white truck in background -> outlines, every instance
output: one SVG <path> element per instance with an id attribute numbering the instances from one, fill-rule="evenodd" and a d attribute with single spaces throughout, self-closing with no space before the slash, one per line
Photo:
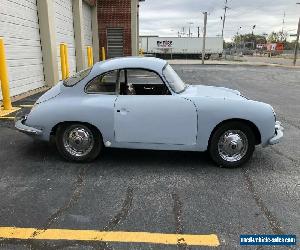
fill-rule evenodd
<path id="1" fill-rule="evenodd" d="M 145 55 L 154 55 L 158 57 L 171 59 L 180 58 L 193 58 L 197 59 L 202 58 L 202 54 L 203 38 L 185 37 L 169 37 L 147 36 L 140 36 L 140 48 Z M 221 57 L 223 52 L 223 41 L 222 37 L 207 37 L 206 40 L 205 59 L 210 59 L 211 56 Z"/>

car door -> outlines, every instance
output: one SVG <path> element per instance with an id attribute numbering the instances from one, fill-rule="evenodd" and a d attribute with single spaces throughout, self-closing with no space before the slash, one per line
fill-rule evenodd
<path id="1" fill-rule="evenodd" d="M 122 92 L 118 96 L 115 103 L 114 118 L 115 139 L 117 142 L 155 144 L 192 145 L 196 144 L 197 130 L 197 112 L 194 104 L 190 101 L 177 95 L 172 95 L 165 84 L 156 73 L 144 70 L 126 70 L 125 76 L 126 78 L 125 82 L 120 84 L 125 84 L 127 88 L 133 88 L 134 93 Z"/>

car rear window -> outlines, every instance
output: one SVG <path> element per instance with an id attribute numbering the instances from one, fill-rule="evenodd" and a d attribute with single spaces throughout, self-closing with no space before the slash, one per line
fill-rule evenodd
<path id="1" fill-rule="evenodd" d="M 86 69 L 76 73 L 76 74 L 65 80 L 64 80 L 63 84 L 67 87 L 71 87 L 75 85 L 82 80 L 87 77 L 90 73 L 92 69 L 93 68 L 89 68 L 87 69 Z"/>

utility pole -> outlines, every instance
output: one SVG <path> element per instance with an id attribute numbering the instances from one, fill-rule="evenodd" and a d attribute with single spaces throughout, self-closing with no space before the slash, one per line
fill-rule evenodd
<path id="1" fill-rule="evenodd" d="M 284 32 L 285 20 L 286 16 L 286 12 L 284 12 L 282 26 L 282 36 Z"/>
<path id="2" fill-rule="evenodd" d="M 205 56 L 205 52 L 206 38 L 206 34 L 207 18 L 207 12 L 202 13 L 204 14 L 204 25 L 203 40 L 202 55 L 202 64 L 204 64 Z"/>
<path id="3" fill-rule="evenodd" d="M 296 66 L 297 56 L 299 47 L 299 43 L 300 27 L 300 17 L 299 20 L 298 25 L 297 36 L 294 55 L 294 59 L 293 63 L 295 67 Z"/>
<path id="4" fill-rule="evenodd" d="M 189 24 L 189 37 L 191 37 L 191 25 L 194 23 L 192 22 L 187 23 Z"/>
<path id="5" fill-rule="evenodd" d="M 222 33 L 222 37 L 224 40 L 224 32 L 226 17 L 227 9 L 229 9 L 228 5 L 227 7 L 228 0 L 225 0 L 224 14 L 223 18 Z"/>
<path id="6" fill-rule="evenodd" d="M 198 28 L 198 39 L 200 36 L 200 27 L 196 27 Z"/>

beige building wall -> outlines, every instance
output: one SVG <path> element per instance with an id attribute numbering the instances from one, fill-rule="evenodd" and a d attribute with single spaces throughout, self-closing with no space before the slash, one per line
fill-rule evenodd
<path id="1" fill-rule="evenodd" d="M 40 35 L 41 39 L 44 69 L 45 80 L 45 84 L 50 87 L 57 83 L 59 79 L 58 70 L 58 66 L 56 58 L 57 58 L 56 41 L 55 29 L 54 22 L 54 8 L 53 4 L 54 4 L 53 0 L 37 0 L 38 11 L 40 30 Z"/>
<path id="2" fill-rule="evenodd" d="M 76 65 L 77 71 L 81 71 L 81 70 L 85 69 L 85 61 L 84 54 L 85 56 L 84 49 L 84 40 L 83 21 L 83 11 L 82 0 L 73 0 L 73 7 L 74 25 L 75 39 L 76 59 Z"/>
<path id="3" fill-rule="evenodd" d="M 37 0 L 39 21 L 40 28 L 40 32 L 42 47 L 43 61 L 45 80 L 47 86 L 52 86 L 56 84 L 59 80 L 59 72 L 57 60 L 58 53 L 56 43 L 55 19 L 54 0 Z M 75 37 L 76 60 L 76 64 L 77 72 L 85 68 L 85 63 L 84 42 L 83 19 L 82 0 L 73 0 L 73 13 Z M 97 10 L 96 6 L 92 6 L 92 21 L 93 43 L 93 54 L 95 63 L 99 61 L 99 46 L 98 29 Z"/>

